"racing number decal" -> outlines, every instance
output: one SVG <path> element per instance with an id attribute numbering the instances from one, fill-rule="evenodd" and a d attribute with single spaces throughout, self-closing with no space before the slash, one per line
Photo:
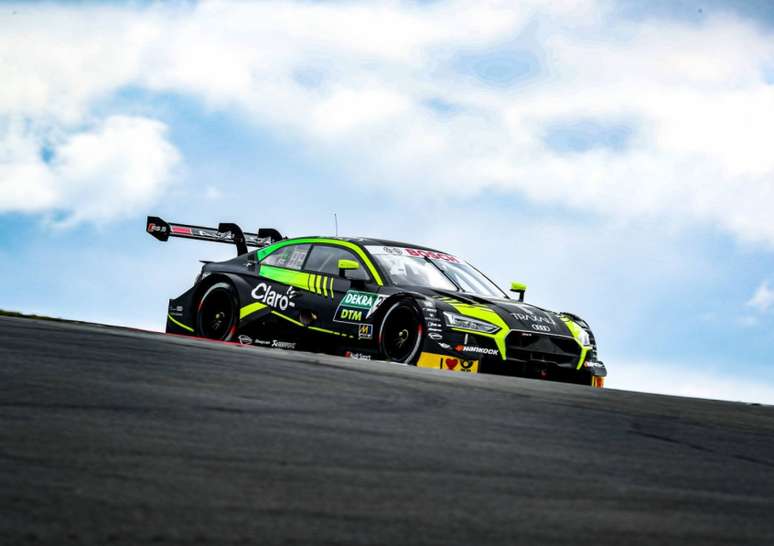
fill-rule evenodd
<path id="1" fill-rule="evenodd" d="M 478 373 L 479 361 L 470 361 L 464 360 L 454 357 L 431 353 L 427 353 L 423 352 L 420 357 L 417 363 L 417 367 L 447 370 L 458 372 Z"/>

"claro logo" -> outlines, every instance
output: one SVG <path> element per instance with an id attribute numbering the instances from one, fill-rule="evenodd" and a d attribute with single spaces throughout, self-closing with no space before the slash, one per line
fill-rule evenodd
<path id="1" fill-rule="evenodd" d="M 254 288 L 251 295 L 254 299 L 267 305 L 283 311 L 287 310 L 290 307 L 295 307 L 293 300 L 297 294 L 293 287 L 288 287 L 285 294 L 276 291 L 269 285 L 265 283 L 261 283 Z"/>

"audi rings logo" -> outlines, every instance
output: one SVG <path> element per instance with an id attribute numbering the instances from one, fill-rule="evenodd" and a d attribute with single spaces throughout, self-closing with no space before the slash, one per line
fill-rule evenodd
<path id="1" fill-rule="evenodd" d="M 549 332 L 551 331 L 550 327 L 540 324 L 532 324 L 531 327 L 534 330 L 542 332 Z"/>

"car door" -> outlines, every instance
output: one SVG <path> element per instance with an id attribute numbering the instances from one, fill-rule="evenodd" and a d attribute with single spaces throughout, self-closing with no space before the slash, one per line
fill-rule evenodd
<path id="1" fill-rule="evenodd" d="M 251 293 L 251 304 L 256 306 L 261 310 L 256 314 L 259 318 L 250 332 L 255 336 L 255 344 L 286 348 L 296 348 L 296 344 L 303 340 L 303 325 L 301 321 L 304 310 L 312 304 L 308 300 L 313 296 L 304 289 L 309 285 L 306 274 L 302 272 L 302 267 L 312 245 L 308 244 L 288 244 L 262 259 L 258 271 L 258 279 Z"/>
<path id="2" fill-rule="evenodd" d="M 373 339 L 374 328 L 371 317 L 383 297 L 378 294 L 378 288 L 361 259 L 348 249 L 330 244 L 316 244 L 312 248 L 303 268 L 312 276 L 316 291 L 315 300 L 315 321 L 309 328 L 328 331 L 331 335 L 343 337 L 350 341 L 368 341 Z M 339 270 L 339 260 L 349 260 L 360 264 L 358 269 L 345 271 L 343 276 Z M 340 345 L 353 345 L 350 343 L 340 343 Z M 320 285 L 324 290 L 319 290 Z"/>

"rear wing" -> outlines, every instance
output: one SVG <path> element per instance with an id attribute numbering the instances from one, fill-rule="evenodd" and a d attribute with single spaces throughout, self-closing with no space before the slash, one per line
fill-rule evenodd
<path id="1" fill-rule="evenodd" d="M 248 252 L 248 247 L 259 248 L 267 246 L 284 238 L 275 228 L 260 228 L 257 233 L 244 233 L 238 225 L 233 223 L 220 223 L 217 228 L 205 227 L 174 223 L 169 223 L 158 217 L 148 216 L 146 226 L 146 231 L 160 241 L 165 242 L 171 237 L 176 237 L 222 243 L 233 244 L 237 246 L 238 256 Z"/>

